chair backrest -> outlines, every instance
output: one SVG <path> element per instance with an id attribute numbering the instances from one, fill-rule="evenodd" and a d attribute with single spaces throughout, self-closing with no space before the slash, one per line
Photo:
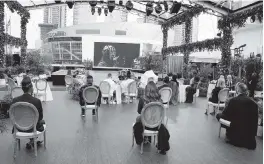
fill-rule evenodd
<path id="1" fill-rule="evenodd" d="M 172 94 L 172 89 L 169 87 L 163 87 L 165 88 L 161 88 L 159 91 L 160 95 L 161 95 L 161 99 L 163 102 L 164 103 L 168 103 L 170 101 Z"/>
<path id="2" fill-rule="evenodd" d="M 110 94 L 110 91 L 111 87 L 109 83 L 110 82 L 104 81 L 103 80 L 100 84 L 100 89 L 102 94 Z"/>
<path id="3" fill-rule="evenodd" d="M 26 131 L 32 129 L 34 129 L 34 133 L 36 130 L 36 125 L 38 121 L 39 117 L 39 115 L 38 111 L 34 105 L 26 102 L 18 102 L 10 106 L 9 113 L 11 121 L 14 126 L 15 130 L 17 129 L 19 130 Z"/>
<path id="4" fill-rule="evenodd" d="M 24 93 L 21 87 L 16 87 L 12 89 L 12 96 L 13 98 L 23 95 Z"/>
<path id="5" fill-rule="evenodd" d="M 65 75 L 65 79 L 64 77 L 65 82 L 67 85 L 71 85 L 73 82 L 73 77 L 69 75 Z"/>
<path id="6" fill-rule="evenodd" d="M 47 87 L 47 81 L 44 79 L 39 79 L 37 80 L 35 86 L 36 84 L 36 89 L 39 91 L 45 91 Z"/>
<path id="7" fill-rule="evenodd" d="M 165 109 L 162 103 L 158 102 L 152 102 L 147 104 L 146 104 L 142 110 L 141 115 L 141 121 L 143 125 L 143 127 L 147 127 L 151 128 L 160 127 L 161 124 L 164 117 Z"/>
<path id="8" fill-rule="evenodd" d="M 83 98 L 86 103 L 96 103 L 99 95 L 99 91 L 96 87 L 92 86 L 88 86 L 90 87 L 86 87 L 83 91 Z"/>
<path id="9" fill-rule="evenodd" d="M 218 101 L 221 102 L 226 102 L 226 101 L 229 97 L 229 89 L 227 88 L 223 88 L 225 89 L 220 90 L 218 94 Z"/>
<path id="10" fill-rule="evenodd" d="M 7 82 L 10 88 L 12 89 L 16 87 L 16 84 L 13 79 L 9 78 L 7 78 Z"/>
<path id="11" fill-rule="evenodd" d="M 135 81 L 133 81 L 129 83 L 128 86 L 128 94 L 136 94 L 137 92 L 137 82 Z"/>

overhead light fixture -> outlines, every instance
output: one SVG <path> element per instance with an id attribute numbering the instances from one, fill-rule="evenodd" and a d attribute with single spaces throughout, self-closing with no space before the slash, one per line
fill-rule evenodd
<path id="1" fill-rule="evenodd" d="M 95 7 L 97 5 L 97 1 L 89 1 L 89 3 L 91 7 Z"/>
<path id="2" fill-rule="evenodd" d="M 158 14 L 162 12 L 162 7 L 159 2 L 155 7 L 155 12 Z"/>
<path id="3" fill-rule="evenodd" d="M 106 17 L 108 14 L 108 8 L 104 8 L 104 13 Z"/>
<path id="4" fill-rule="evenodd" d="M 61 0 L 55 0 L 56 5 L 57 4 L 61 3 Z"/>
<path id="5" fill-rule="evenodd" d="M 250 22 L 253 23 L 254 23 L 256 18 L 255 19 L 255 15 L 253 15 L 252 17 L 251 15 Z"/>
<path id="6" fill-rule="evenodd" d="M 176 14 L 179 12 L 182 4 L 176 1 L 174 2 L 173 3 L 173 4 L 170 10 L 170 13 L 173 14 L 175 13 Z"/>
<path id="7" fill-rule="evenodd" d="M 165 11 L 167 12 L 168 10 L 168 4 L 165 0 L 163 3 Z"/>
<path id="8" fill-rule="evenodd" d="M 146 5 L 146 15 L 149 16 L 150 16 L 153 11 L 153 6 L 152 2 L 148 2 Z"/>
<path id="9" fill-rule="evenodd" d="M 104 3 L 104 0 L 100 0 L 100 3 Z"/>
<path id="10" fill-rule="evenodd" d="M 121 0 L 119 0 L 119 5 L 122 6 L 123 5 L 123 1 Z"/>
<path id="11" fill-rule="evenodd" d="M 70 9 L 72 9 L 74 4 L 74 1 L 66 1 L 66 3 Z"/>
<path id="12" fill-rule="evenodd" d="M 93 16 L 95 13 L 95 7 L 92 7 L 91 10 Z"/>
<path id="13" fill-rule="evenodd" d="M 115 1 L 108 1 L 108 8 L 110 13 L 112 13 L 115 8 Z"/>
<path id="14" fill-rule="evenodd" d="M 126 2 L 126 9 L 129 11 L 133 9 L 133 4 L 130 0 Z"/>
<path id="15" fill-rule="evenodd" d="M 98 14 L 100 17 L 102 10 L 99 6 L 98 10 Z"/>

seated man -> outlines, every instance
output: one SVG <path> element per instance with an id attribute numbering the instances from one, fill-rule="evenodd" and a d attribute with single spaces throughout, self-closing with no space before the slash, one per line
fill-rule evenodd
<path id="1" fill-rule="evenodd" d="M 31 80 L 28 76 L 25 76 L 22 81 L 21 83 L 22 89 L 24 93 L 24 94 L 18 97 L 14 98 L 12 104 L 16 103 L 17 102 L 26 102 L 32 104 L 37 108 L 39 115 L 38 124 L 37 122 L 36 130 L 42 132 L 44 129 L 43 124 L 44 126 L 45 122 L 43 119 L 43 112 L 42 105 L 40 100 L 32 96 L 33 92 L 33 86 Z M 31 149 L 32 146 L 33 148 L 34 142 L 33 144 L 33 139 L 30 139 L 30 142 L 26 144 L 27 149 Z M 34 130 L 32 129 L 27 131 L 25 132 L 31 132 Z M 38 145 L 41 144 L 41 141 L 37 141 Z M 13 134 L 14 130 L 14 128 L 12 131 Z"/>
<path id="2" fill-rule="evenodd" d="M 87 87 L 92 86 L 96 87 L 99 91 L 99 95 L 97 101 L 97 106 L 100 106 L 101 102 L 101 92 L 99 87 L 95 85 L 93 85 L 93 76 L 89 75 L 87 77 L 87 84 L 86 84 L 80 88 L 79 95 L 79 99 L 80 97 L 79 103 L 81 107 L 82 111 L 81 115 L 84 117 L 85 117 L 85 110 L 84 105 L 85 107 L 85 102 L 83 96 L 83 90 Z M 93 109 L 92 112 L 93 115 L 95 115 L 95 109 Z M 86 104 L 89 105 L 95 105 L 93 104 Z"/>
<path id="3" fill-rule="evenodd" d="M 169 85 L 170 81 L 169 76 L 166 76 L 163 81 L 165 83 L 163 85 L 158 87 L 158 91 L 159 90 L 165 87 L 169 87 Z"/>
<path id="4" fill-rule="evenodd" d="M 227 106 L 223 112 L 224 113 L 218 114 L 216 116 L 218 120 L 222 118 L 231 122 L 230 127 L 227 127 L 226 133 L 227 141 L 228 142 L 234 145 L 234 146 L 245 147 L 249 149 L 255 149 L 256 147 L 256 142 L 255 137 L 257 133 L 258 121 L 258 105 L 251 99 L 247 96 L 247 86 L 243 83 L 239 83 L 235 88 L 238 95 L 237 97 L 230 99 L 229 104 L 228 102 Z"/>
<path id="5" fill-rule="evenodd" d="M 116 91 L 117 85 L 116 84 L 112 79 L 112 75 L 113 74 L 109 73 L 107 79 L 103 80 L 109 83 L 110 85 L 110 94 L 115 100 L 116 96 Z"/>

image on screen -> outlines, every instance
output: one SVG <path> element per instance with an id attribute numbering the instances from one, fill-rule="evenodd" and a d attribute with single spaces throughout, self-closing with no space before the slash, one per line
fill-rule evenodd
<path id="1" fill-rule="evenodd" d="M 140 44 L 126 43 L 120 43 L 102 42 L 95 42 L 94 45 L 94 67 L 116 67 L 131 68 L 133 64 L 134 59 L 138 58 L 140 53 Z"/>

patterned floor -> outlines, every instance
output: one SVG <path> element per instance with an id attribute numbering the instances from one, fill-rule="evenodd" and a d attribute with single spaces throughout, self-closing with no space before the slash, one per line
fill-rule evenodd
<path id="1" fill-rule="evenodd" d="M 13 152 L 12 135 L 9 133 L 11 128 L 9 124 L 9 132 L 0 135 L 0 164 L 9 164 L 13 163 L 22 164 L 261 164 L 263 161 L 263 152 L 262 139 L 257 138 L 257 149 L 253 151 L 242 148 L 238 148 L 224 143 L 224 136 L 225 130 L 222 130 L 222 137 L 218 139 L 218 123 L 214 117 L 203 115 L 206 104 L 205 98 L 198 98 L 196 104 L 181 104 L 175 107 L 169 108 L 169 130 L 171 135 L 170 142 L 171 149 L 165 156 L 157 154 L 154 145 L 149 145 L 144 147 L 144 154 L 140 155 L 138 146 L 131 147 L 132 141 L 132 125 L 137 115 L 136 109 L 138 103 L 119 105 L 102 105 L 99 112 L 99 122 L 97 123 L 92 119 L 91 111 L 87 111 L 86 116 L 83 120 L 80 116 L 80 108 L 78 102 L 71 100 L 69 95 L 62 91 L 53 91 L 54 101 L 43 104 L 44 112 L 44 117 L 48 127 L 47 136 L 47 147 L 46 151 L 42 146 L 38 150 L 38 156 L 34 157 L 33 151 L 28 151 L 24 148 L 27 141 L 22 141 L 22 147 L 18 154 L 17 159 L 13 161 Z"/>

